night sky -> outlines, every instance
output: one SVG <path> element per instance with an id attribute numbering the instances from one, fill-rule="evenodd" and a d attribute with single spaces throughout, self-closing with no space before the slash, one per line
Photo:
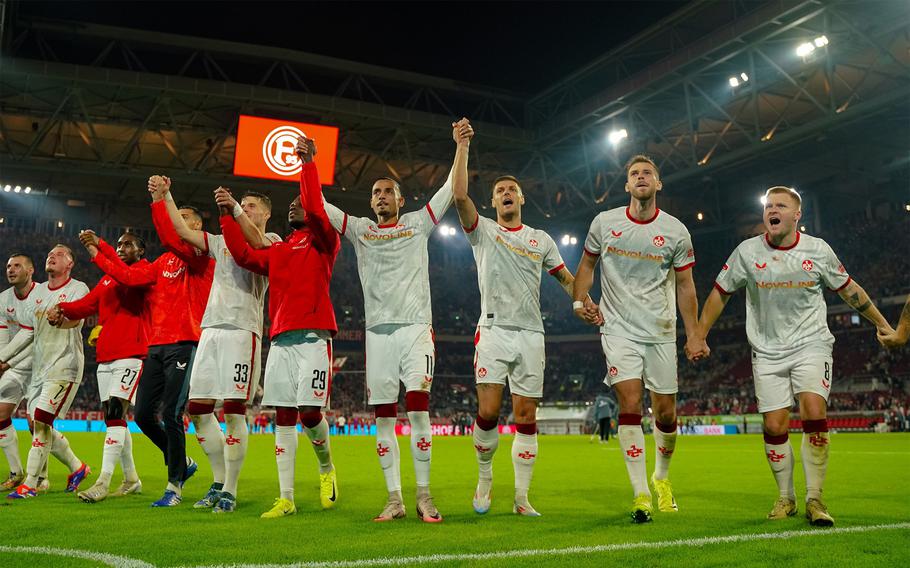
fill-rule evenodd
<path id="1" fill-rule="evenodd" d="M 281 47 L 428 74 L 527 93 L 536 93 L 683 6 L 685 1 L 558 2 L 160 2 L 122 0 L 118 2 L 77 1 L 50 2 L 32 1 L 16 4 L 18 15 L 81 21 Z"/>

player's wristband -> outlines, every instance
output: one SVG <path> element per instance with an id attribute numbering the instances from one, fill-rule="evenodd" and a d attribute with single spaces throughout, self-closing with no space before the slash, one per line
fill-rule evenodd
<path id="1" fill-rule="evenodd" d="M 243 213 L 242 206 L 241 208 L 240 204 L 235 202 L 232 212 L 233 217 L 236 218 L 242 215 Z"/>
<path id="2" fill-rule="evenodd" d="M 580 301 L 574 301 L 572 305 L 573 309 L 573 310 L 577 310 L 585 308 L 584 307 L 584 302 Z"/>

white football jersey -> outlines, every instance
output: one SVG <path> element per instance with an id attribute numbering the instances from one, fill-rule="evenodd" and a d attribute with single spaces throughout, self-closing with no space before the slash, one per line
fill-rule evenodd
<path id="1" fill-rule="evenodd" d="M 21 330 L 20 319 L 27 308 L 29 298 L 37 285 L 34 281 L 25 298 L 19 298 L 12 286 L 0 294 L 0 347 L 5 345 Z M 31 372 L 32 364 L 32 345 L 30 344 L 25 348 L 26 354 L 12 367 L 16 370 L 27 374 Z"/>
<path id="2" fill-rule="evenodd" d="M 615 335 L 643 343 L 666 343 L 676 341 L 676 272 L 691 268 L 695 262 L 694 251 L 688 230 L 679 220 L 658 208 L 653 218 L 644 222 L 632 218 L 626 206 L 602 212 L 593 220 L 584 244 L 585 254 L 600 257 L 601 289 L 600 308 L 604 318 L 602 334 Z"/>
<path id="3" fill-rule="evenodd" d="M 481 301 L 481 310 L 478 325 L 482 327 L 499 326 L 508 326 L 540 332 L 544 331 L 540 307 L 541 269 L 553 275 L 565 266 L 557 247 L 552 238 L 543 231 L 523 225 L 513 229 L 501 226 L 495 220 L 478 215 L 474 227 L 464 228 L 468 240 L 471 245 L 476 262 Z"/>
<path id="4" fill-rule="evenodd" d="M 33 376 L 36 381 L 53 380 L 63 380 L 77 383 L 81 382 L 84 365 L 84 356 L 82 334 L 83 320 L 73 328 L 63 329 L 52 327 L 46 318 L 46 312 L 57 303 L 76 301 L 89 293 L 89 287 L 83 282 L 70 278 L 66 283 L 59 287 L 51 289 L 48 282 L 37 284 L 27 300 L 28 306 L 21 317 L 20 326 L 34 328 L 33 353 Z"/>
<path id="5" fill-rule="evenodd" d="M 236 263 L 226 245 L 222 235 L 215 235 L 205 232 L 208 255 L 216 261 L 212 284 L 201 323 L 201 328 L 220 327 L 245 330 L 261 336 L 263 327 L 263 306 L 269 278 L 244 269 Z M 280 236 L 268 232 L 265 236 L 273 242 L 281 241 Z"/>
<path id="6" fill-rule="evenodd" d="M 824 287 L 838 291 L 850 283 L 850 277 L 830 246 L 822 239 L 797 233 L 797 240 L 791 247 L 777 248 L 769 242 L 766 234 L 747 239 L 738 245 L 722 268 L 716 280 L 715 287 L 724 294 L 730 294 L 742 287 L 746 288 L 747 336 L 754 352 L 765 357 L 780 358 L 809 344 L 819 342 L 833 345 L 834 338 L 827 326 L 827 306 L 824 299 Z"/>
<path id="7" fill-rule="evenodd" d="M 381 225 L 369 218 L 349 216 L 338 208 L 326 202 L 326 211 L 334 228 L 353 243 L 357 258 L 358 270 L 363 291 L 367 329 L 386 324 L 433 324 L 429 280 L 428 241 L 436 226 L 454 201 L 450 176 L 423 209 L 401 215 L 397 224 Z"/>

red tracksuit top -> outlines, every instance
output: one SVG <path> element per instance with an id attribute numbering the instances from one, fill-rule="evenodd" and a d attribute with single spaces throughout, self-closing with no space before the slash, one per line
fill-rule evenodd
<path id="1" fill-rule="evenodd" d="M 130 287 L 120 283 L 106 273 L 89 294 L 76 301 L 60 303 L 59 307 L 67 318 L 71 320 L 83 319 L 93 314 L 98 313 L 98 323 L 103 327 L 96 345 L 96 362 L 107 363 L 120 359 L 133 358 L 145 358 L 148 350 L 148 335 L 151 325 L 148 307 L 148 300 L 151 290 L 150 286 L 140 287 Z M 152 265 L 143 259 L 131 265 L 142 268 Z M 103 257 L 100 252 L 95 258 Z M 112 253 L 111 247 L 106 245 Z"/>
<path id="2" fill-rule="evenodd" d="M 148 346 L 173 344 L 181 342 L 198 342 L 201 332 L 201 321 L 211 286 L 214 270 L 214 261 L 207 256 L 196 255 L 195 250 L 187 245 L 192 252 L 182 258 L 172 252 L 163 254 L 150 264 L 129 266 L 122 262 L 110 246 L 102 240 L 98 251 L 108 250 L 107 254 L 96 255 L 94 262 L 106 273 L 125 286 L 152 286 L 148 299 L 151 318 Z M 153 214 L 157 204 L 153 204 Z"/>
<path id="3" fill-rule="evenodd" d="M 266 249 L 253 249 L 246 241 L 239 226 L 230 213 L 221 217 L 222 232 L 227 246 L 235 261 L 244 268 L 269 277 L 269 314 L 271 322 L 270 336 L 274 338 L 285 331 L 298 330 L 328 330 L 334 336 L 337 331 L 336 319 L 329 294 L 329 286 L 334 264 L 341 247 L 340 237 L 331 225 L 325 211 L 318 174 L 314 163 L 306 163 L 303 167 L 300 180 L 301 203 L 306 215 L 306 226 L 293 231 L 285 242 L 274 243 Z"/>

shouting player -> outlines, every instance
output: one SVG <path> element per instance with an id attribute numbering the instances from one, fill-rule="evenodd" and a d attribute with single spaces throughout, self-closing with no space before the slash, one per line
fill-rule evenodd
<path id="1" fill-rule="evenodd" d="M 734 291 L 746 287 L 746 331 L 752 350 L 753 375 L 759 412 L 763 415 L 765 453 L 779 490 L 779 497 L 768 515 L 769 519 L 781 519 L 798 514 L 793 478 L 794 458 L 789 436 L 790 412 L 794 397 L 798 399 L 803 432 L 801 457 L 806 481 L 806 516 L 813 526 L 831 526 L 835 523 L 821 498 L 828 463 L 830 443 L 826 417 L 826 408 L 833 378 L 832 354 L 834 339 L 827 326 L 827 308 L 824 298 L 825 287 L 837 292 L 845 302 L 876 326 L 881 336 L 894 332 L 860 285 L 849 276 L 831 248 L 824 240 L 800 233 L 797 229 L 802 214 L 800 194 L 789 187 L 775 186 L 766 191 L 763 217 L 766 233 L 746 240 L 739 244 L 724 265 L 704 306 L 699 323 L 699 339 L 704 340 Z"/>
<path id="2" fill-rule="evenodd" d="M 376 449 L 388 491 L 388 502 L 374 521 L 387 521 L 404 517 L 406 513 L 401 494 L 400 455 L 395 429 L 398 409 L 399 383 L 403 383 L 406 389 L 405 402 L 411 429 L 410 443 L 417 488 L 417 516 L 425 522 L 441 522 L 442 518 L 433 501 L 429 488 L 432 445 L 429 404 L 435 358 L 428 266 L 427 244 L 437 225 L 452 203 L 452 177 L 448 178 L 425 207 L 412 213 L 400 214 L 405 202 L 398 183 L 390 178 L 381 178 L 373 184 L 370 203 L 377 219 L 352 217 L 327 202 L 326 210 L 334 228 L 353 243 L 363 290 L 366 314 L 366 370 L 369 404 L 374 406 L 377 429 Z M 459 176 L 467 177 L 467 137 L 464 142 L 457 145 L 454 168 L 460 168 Z M 456 127 L 467 131 L 471 127 L 464 118 Z"/>
<path id="3" fill-rule="evenodd" d="M 197 439 L 208 457 L 214 477 L 210 490 L 195 504 L 194 508 L 211 508 L 214 513 L 233 512 L 236 506 L 238 477 L 247 451 L 248 437 L 246 418 L 247 403 L 259 385 L 263 320 L 263 304 L 268 282 L 267 277 L 246 270 L 236 263 L 224 243 L 224 237 L 189 228 L 170 196 L 170 179 L 154 175 L 149 182 L 151 190 L 165 192 L 166 217 L 158 207 L 154 212 L 159 233 L 165 246 L 172 250 L 181 249 L 187 254 L 196 249 L 201 250 L 214 260 L 215 268 L 213 282 L 201 324 L 202 333 L 191 371 L 188 412 L 195 426 Z M 269 197 L 258 193 L 248 193 L 242 197 L 242 205 L 235 202 L 230 210 L 239 223 L 250 225 L 261 235 L 272 212 Z M 224 434 L 214 414 L 215 402 L 223 401 L 225 428 Z M 280 241 L 278 235 L 270 234 L 266 237 L 273 241 Z"/>
<path id="4" fill-rule="evenodd" d="M 141 483 L 136 472 L 126 419 L 129 406 L 133 402 L 148 351 L 149 315 L 147 305 L 150 287 L 129 287 L 118 282 L 106 273 L 93 290 L 81 299 L 58 304 L 55 317 L 76 320 L 98 313 L 98 323 L 102 328 L 96 344 L 96 357 L 98 364 L 96 375 L 106 426 L 101 473 L 93 487 L 79 493 L 78 497 L 88 504 L 104 500 L 108 495 L 111 481 L 117 462 L 121 462 L 125 480 L 116 494 L 141 493 Z M 151 266 L 143 259 L 146 244 L 134 234 L 124 233 L 118 240 L 116 254 L 118 259 L 128 265 Z M 101 255 L 93 232 L 82 232 L 80 238 L 94 261 Z M 104 256 L 95 263 L 100 267 L 105 266 Z M 104 253 L 109 256 L 112 252 L 108 246 Z"/>
<path id="5" fill-rule="evenodd" d="M 601 330 L 601 341 L 608 369 L 604 382 L 615 390 L 620 407 L 617 434 L 634 494 L 631 512 L 633 523 L 650 522 L 653 513 L 652 497 L 646 476 L 645 441 L 641 425 L 643 389 L 649 389 L 655 417 L 656 464 L 651 480 L 657 493 L 659 511 L 674 512 L 678 509 L 668 477 L 669 464 L 676 447 L 676 394 L 678 390 L 676 344 L 677 304 L 685 326 L 688 349 L 703 356 L 707 346 L 697 340 L 697 298 L 691 269 L 696 262 L 689 232 L 680 221 L 657 207 L 656 197 L 662 186 L 656 164 L 648 156 L 636 155 L 626 165 L 627 179 L 625 190 L 631 197 L 629 205 L 602 212 L 592 221 L 576 276 L 575 313 L 584 320 L 589 317 L 580 301 L 592 286 L 596 262 L 601 261 L 601 307 L 604 321 Z"/>
<path id="6" fill-rule="evenodd" d="M 286 242 L 277 242 L 263 249 L 255 249 L 247 242 L 232 210 L 235 202 L 225 188 L 216 189 L 216 201 L 221 207 L 222 232 L 227 247 L 237 264 L 258 274 L 268 276 L 270 287 L 269 313 L 271 324 L 271 346 L 266 367 L 262 405 L 276 407 L 275 451 L 279 477 L 280 495 L 270 510 L 262 514 L 262 518 L 276 518 L 295 514 L 294 488 L 298 414 L 318 460 L 320 476 L 320 500 L 323 508 L 333 508 L 338 496 L 335 470 L 331 456 L 328 424 L 322 413 L 330 394 L 332 371 L 332 338 L 338 330 L 329 294 L 329 283 L 340 246 L 339 236 L 332 227 L 325 212 L 317 170 L 313 158 L 316 150 L 313 142 L 300 137 L 296 150 L 302 162 L 300 193 L 290 204 L 288 218 L 292 231 Z"/>
<path id="7" fill-rule="evenodd" d="M 59 320 L 53 307 L 58 303 L 80 299 L 90 291 L 85 284 L 70 277 L 75 261 L 73 252 L 68 246 L 57 244 L 48 254 L 45 267 L 49 282 L 36 285 L 28 297 L 19 320 L 20 330 L 0 353 L 0 364 L 7 363 L 33 342 L 33 377 L 36 396 L 29 399 L 29 414 L 34 418 L 34 430 L 32 444 L 27 461 L 25 480 L 7 497 L 17 499 L 36 497 L 40 473 L 45 468 L 49 452 L 70 469 L 66 492 L 74 492 L 90 472 L 89 467 L 75 456 L 67 439 L 52 427 L 54 420 L 68 411 L 74 399 L 83 375 L 84 357 L 81 332 L 82 320 Z"/>
<path id="8" fill-rule="evenodd" d="M 468 193 L 466 167 L 455 167 L 453 178 L 454 201 L 462 227 L 472 247 L 476 262 L 481 301 L 481 312 L 475 338 L 474 372 L 477 384 L 478 409 L 473 436 L 479 470 L 479 479 L 473 499 L 473 507 L 477 513 L 486 513 L 491 507 L 492 461 L 499 444 L 498 422 L 504 388 L 508 381 L 517 431 L 511 450 L 515 481 L 513 512 L 525 516 L 541 516 L 528 502 L 528 494 L 538 450 L 536 415 L 538 401 L 542 398 L 545 361 L 544 329 L 540 309 L 541 270 L 545 270 L 556 278 L 569 296 L 573 296 L 574 278 L 566 268 L 555 243 L 547 233 L 522 224 L 521 207 L 525 201 L 519 181 L 511 176 L 501 176 L 494 181 L 491 202 L 496 211 L 496 221 L 480 216 Z M 464 160 L 473 130 L 455 129 L 459 145 L 465 147 Z M 586 314 L 590 323 L 599 322 L 599 314 L 591 299 L 587 298 Z"/>

